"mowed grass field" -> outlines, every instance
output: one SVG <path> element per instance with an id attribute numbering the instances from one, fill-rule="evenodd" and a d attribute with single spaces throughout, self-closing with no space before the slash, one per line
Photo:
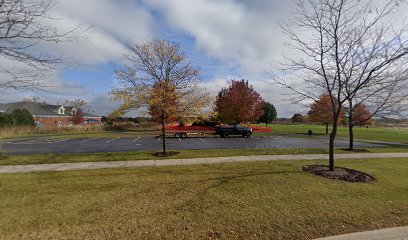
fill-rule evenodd
<path id="1" fill-rule="evenodd" d="M 392 142 L 408 144 L 408 128 L 386 128 L 374 127 L 370 128 L 360 127 L 355 127 L 354 129 L 355 139 L 364 140 L 377 141 Z M 272 134 L 297 134 L 307 136 L 307 132 L 309 129 L 312 130 L 314 135 L 320 136 L 325 135 L 325 125 L 313 125 L 301 124 L 297 125 L 293 124 L 271 124 L 267 126 L 272 127 Z M 348 127 L 339 127 L 337 137 L 348 138 Z"/>
<path id="2" fill-rule="evenodd" d="M 338 165 L 364 171 L 376 177 L 377 181 L 372 183 L 351 183 L 326 179 L 300 171 L 304 164 L 317 163 L 313 161 L 293 161 L 210 165 L 156 168 L 102 170 L 0 175 L 0 239 L 264 239 L 311 239 L 324 236 L 390 227 L 408 225 L 408 205 L 406 199 L 408 195 L 408 159 L 370 159 L 365 160 L 337 160 Z"/>

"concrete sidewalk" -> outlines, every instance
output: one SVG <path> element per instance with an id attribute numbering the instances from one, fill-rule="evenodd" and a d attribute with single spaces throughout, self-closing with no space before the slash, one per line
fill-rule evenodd
<path id="1" fill-rule="evenodd" d="M 315 239 L 318 240 L 408 240 L 408 226 L 403 226 L 405 227 L 399 227 L 383 229 L 371 231 L 355 233 L 341 235 L 323 238 Z"/>
<path id="2" fill-rule="evenodd" d="M 98 169 L 117 168 L 130 168 L 149 167 L 172 166 L 192 165 L 203 164 L 235 163 L 238 162 L 257 162 L 283 160 L 324 160 L 328 159 L 328 154 L 300 154 L 298 155 L 270 155 L 248 156 L 225 157 L 209 158 L 177 159 L 151 160 L 108 161 L 96 162 L 65 163 L 43 164 L 21 165 L 8 165 L 0 166 L 0 174 L 20 173 L 37 172 L 57 171 L 80 170 Z M 381 158 L 408 158 L 408 153 L 354 153 L 350 154 L 336 154 L 335 159 L 358 159 Z"/>

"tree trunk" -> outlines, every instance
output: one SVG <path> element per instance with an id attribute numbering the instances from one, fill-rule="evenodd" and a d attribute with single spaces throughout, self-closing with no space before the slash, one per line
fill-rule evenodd
<path id="1" fill-rule="evenodd" d="M 353 125 L 351 125 L 353 124 L 349 125 L 349 149 L 350 151 L 354 150 L 354 136 L 353 129 Z"/>
<path id="2" fill-rule="evenodd" d="M 268 127 L 268 123 L 266 121 L 265 125 L 266 123 L 266 127 Z"/>
<path id="3" fill-rule="evenodd" d="M 325 123 L 326 127 L 326 135 L 328 135 L 329 129 L 329 123 L 327 122 Z"/>
<path id="4" fill-rule="evenodd" d="M 334 161 L 334 148 L 335 140 L 337 132 L 338 116 L 336 112 L 336 116 L 335 116 L 332 128 L 332 132 L 330 133 L 329 146 L 329 169 L 330 171 L 334 171 L 335 166 Z"/>
<path id="5" fill-rule="evenodd" d="M 167 114 L 163 113 L 162 120 L 162 138 L 163 150 L 163 154 L 166 154 L 167 153 L 166 148 L 166 115 Z"/>
<path id="6" fill-rule="evenodd" d="M 353 104 L 351 100 L 349 100 L 349 114 L 348 119 L 349 137 L 349 149 L 351 152 L 354 148 L 354 140 L 353 123 Z"/>

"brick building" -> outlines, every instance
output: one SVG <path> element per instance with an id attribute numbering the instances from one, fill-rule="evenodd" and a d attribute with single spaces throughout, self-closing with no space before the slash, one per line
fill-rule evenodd
<path id="1" fill-rule="evenodd" d="M 49 127 L 72 126 L 71 117 L 75 114 L 76 108 L 72 107 L 60 105 L 53 105 L 44 103 L 28 102 L 15 102 L 13 103 L 0 104 L 0 112 L 11 112 L 16 109 L 27 109 L 33 116 L 37 126 L 42 127 Z M 83 112 L 83 116 L 84 120 L 83 124 L 86 125 L 90 124 L 92 125 L 101 124 L 101 117 L 87 112 Z"/>

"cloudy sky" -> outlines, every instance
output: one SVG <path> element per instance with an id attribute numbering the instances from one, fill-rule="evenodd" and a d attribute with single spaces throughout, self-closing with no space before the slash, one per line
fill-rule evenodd
<path id="1" fill-rule="evenodd" d="M 214 95 L 232 79 L 247 79 L 263 97 L 277 107 L 279 117 L 287 117 L 305 110 L 288 102 L 281 89 L 265 80 L 265 71 L 278 60 L 282 53 L 282 34 L 277 25 L 277 21 L 288 14 L 293 4 L 289 1 L 273 0 L 119 0 L 59 0 L 50 14 L 56 19 L 55 24 L 63 31 L 79 25 L 90 28 L 87 33 L 89 40 L 79 42 L 49 46 L 42 46 L 47 51 L 78 59 L 82 65 L 54 72 L 50 77 L 50 81 L 80 86 L 76 88 L 61 88 L 52 93 L 36 92 L 16 92 L 9 90 L 0 95 L 0 102 L 7 102 L 37 96 L 50 102 L 62 102 L 67 99 L 80 98 L 84 99 L 92 105 L 96 113 L 107 115 L 118 104 L 110 102 L 108 93 L 116 83 L 113 71 L 120 66 L 122 56 L 126 51 L 124 44 L 129 40 L 140 43 L 152 37 L 158 37 L 178 42 L 182 49 L 201 70 L 204 84 L 209 92 Z"/>

